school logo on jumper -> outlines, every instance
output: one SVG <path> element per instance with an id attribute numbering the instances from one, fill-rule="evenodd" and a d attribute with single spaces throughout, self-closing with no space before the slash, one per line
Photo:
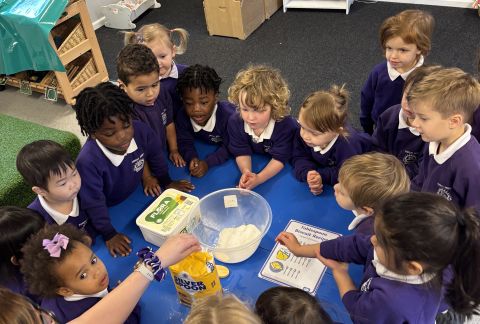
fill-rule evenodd
<path id="1" fill-rule="evenodd" d="M 443 197 L 450 201 L 452 200 L 452 194 L 451 192 L 452 188 L 450 187 L 445 186 L 439 183 L 437 183 L 438 188 L 436 194 Z"/>
<path id="2" fill-rule="evenodd" d="M 330 167 L 332 167 L 336 165 L 336 161 L 333 159 L 329 158 L 327 161 L 327 165 Z"/>
<path id="3" fill-rule="evenodd" d="M 136 172 L 143 170 L 144 162 L 144 157 L 143 159 L 144 154 L 142 153 L 139 157 L 133 160 L 132 159 L 133 169 Z"/>
<path id="4" fill-rule="evenodd" d="M 361 287 L 361 291 L 366 292 L 370 290 L 370 286 L 372 279 L 373 278 L 369 278 L 368 280 L 363 283 Z"/>
<path id="5" fill-rule="evenodd" d="M 264 152 L 267 152 L 265 153 L 269 152 L 270 148 L 271 150 L 271 146 L 269 145 L 264 144 L 263 147 L 264 148 Z"/>
<path id="6" fill-rule="evenodd" d="M 414 152 L 406 150 L 404 151 L 404 155 L 402 159 L 403 164 L 407 165 L 408 164 L 412 164 L 417 162 L 418 158 L 417 159 L 418 153 L 416 152 Z"/>
<path id="7" fill-rule="evenodd" d="M 78 224 L 78 228 L 84 230 L 86 225 L 88 221 L 87 219 L 82 222 Z"/>
<path id="8" fill-rule="evenodd" d="M 223 140 L 221 136 L 219 135 L 209 135 L 209 140 L 214 143 L 218 143 L 223 142 Z"/>
<path id="9" fill-rule="evenodd" d="M 166 125 L 167 121 L 167 112 L 165 108 L 164 110 L 163 110 L 161 115 L 163 124 Z"/>

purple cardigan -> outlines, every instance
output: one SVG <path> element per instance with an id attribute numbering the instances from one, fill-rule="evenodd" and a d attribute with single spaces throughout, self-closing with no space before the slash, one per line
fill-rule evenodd
<path id="1" fill-rule="evenodd" d="M 229 138 L 227 128 L 228 119 L 235 113 L 235 106 L 231 103 L 227 101 L 220 101 L 217 104 L 215 128 L 210 132 L 203 130 L 196 132 L 194 132 L 190 119 L 184 109 L 178 112 L 176 123 L 177 138 L 179 151 L 182 156 L 188 163 L 195 158 L 199 157 L 194 145 L 194 140 L 199 139 L 205 142 L 219 146 L 219 148 L 213 153 L 204 158 L 209 168 L 223 163 L 228 160 L 229 156 L 228 148 Z"/>
<path id="2" fill-rule="evenodd" d="M 321 243 L 320 252 L 323 257 L 343 262 L 365 265 L 365 271 L 361 283 L 360 289 L 349 291 L 343 296 L 342 300 L 354 323 L 386 323 L 391 324 L 416 323 L 420 324 L 427 323 L 434 323 L 437 314 L 447 309 L 443 301 L 441 289 L 433 287 L 428 283 L 422 284 L 410 284 L 380 277 L 372 263 L 374 252 L 374 248 L 370 241 L 370 236 L 362 235 L 350 235 Z"/>
<path id="3" fill-rule="evenodd" d="M 402 97 L 404 82 L 403 78 L 400 76 L 393 81 L 390 79 L 387 68 L 387 63 L 386 61 L 375 66 L 364 85 L 361 91 L 361 101 L 360 122 L 366 133 L 373 134 L 373 126 L 377 123 L 377 119 L 383 111 L 392 106 L 400 103 Z"/>
<path id="4" fill-rule="evenodd" d="M 294 173 L 297 180 L 305 182 L 307 178 L 308 171 L 315 170 L 321 175 L 323 183 L 333 185 L 338 182 L 338 173 L 341 166 L 345 160 L 355 155 L 364 153 L 370 151 L 371 147 L 370 135 L 358 132 L 352 127 L 348 125 L 346 127 L 349 133 L 347 137 L 339 136 L 333 146 L 324 155 L 319 152 L 315 152 L 313 148 L 306 145 L 301 136 L 299 130 L 297 130 L 294 141 L 292 164 L 294 168 Z"/>
<path id="5" fill-rule="evenodd" d="M 138 148 L 135 152 L 126 155 L 119 166 L 115 167 L 92 138 L 89 138 L 81 150 L 77 160 L 77 168 L 82 178 L 82 184 L 79 194 L 82 203 L 80 207 L 87 213 L 95 230 L 101 234 L 106 241 L 117 234 L 111 223 L 108 211 L 108 207 L 115 205 L 126 199 L 136 188 L 141 183 L 144 161 L 148 162 L 153 174 L 158 178 L 162 188 L 171 183 L 166 160 L 157 137 L 151 128 L 139 121 L 133 121 L 134 138 Z"/>
<path id="6" fill-rule="evenodd" d="M 173 114 L 175 120 L 177 115 L 177 114 L 183 107 L 183 103 L 181 99 L 180 94 L 178 93 L 176 88 L 178 79 L 170 77 L 160 79 L 161 85 L 161 91 L 165 91 L 169 93 L 172 99 L 173 107 Z M 178 76 L 189 66 L 180 64 L 176 64 L 178 71 Z"/>
<path id="7" fill-rule="evenodd" d="M 273 158 L 285 164 L 290 160 L 293 148 L 293 138 L 298 128 L 298 124 L 293 118 L 289 116 L 275 123 L 274 129 L 270 139 L 266 139 L 259 143 L 254 143 L 251 136 L 244 131 L 244 122 L 238 113 L 231 115 L 228 123 L 229 145 L 228 147 L 230 151 L 235 157 L 245 155 L 252 155 L 253 153 L 264 154 L 268 154 Z"/>

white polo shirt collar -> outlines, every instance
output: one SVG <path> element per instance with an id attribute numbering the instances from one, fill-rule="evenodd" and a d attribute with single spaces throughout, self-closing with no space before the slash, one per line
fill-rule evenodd
<path id="1" fill-rule="evenodd" d="M 373 216 L 371 216 L 364 214 L 358 214 L 356 211 L 352 210 L 352 213 L 356 216 L 348 226 L 348 230 L 352 230 L 354 229 L 365 219 Z"/>
<path id="2" fill-rule="evenodd" d="M 270 139 L 273 133 L 275 125 L 275 121 L 272 119 L 270 119 L 269 123 L 260 136 L 256 136 L 254 132 L 249 125 L 245 122 L 244 123 L 244 131 L 252 137 L 253 142 L 258 143 L 262 142 L 266 139 Z"/>
<path id="3" fill-rule="evenodd" d="M 445 150 L 441 153 L 437 154 L 438 148 L 440 144 L 439 142 L 429 142 L 429 155 L 433 155 L 435 160 L 438 164 L 442 164 L 446 161 L 457 151 L 466 144 L 467 144 L 471 137 L 471 132 L 472 128 L 469 124 L 465 124 L 465 130 L 464 134 L 453 143 Z"/>
<path id="4" fill-rule="evenodd" d="M 217 105 L 216 103 L 211 116 L 205 125 L 206 126 L 201 126 L 194 122 L 194 120 L 190 119 L 191 124 L 193 128 L 194 132 L 198 132 L 201 130 L 203 130 L 207 132 L 212 132 L 216 124 L 216 117 Z"/>
<path id="5" fill-rule="evenodd" d="M 399 76 L 402 77 L 403 80 L 407 80 L 406 79 L 411 72 L 416 68 L 422 66 L 424 62 L 424 58 L 423 55 L 421 55 L 417 63 L 413 68 L 406 72 L 402 73 L 400 73 L 392 67 L 390 63 L 387 60 L 387 68 L 389 76 L 391 80 L 392 81 L 396 80 Z"/>
<path id="6" fill-rule="evenodd" d="M 40 195 L 38 195 L 38 197 L 40 204 L 49 215 L 54 219 L 57 224 L 61 225 L 65 223 L 69 217 L 77 217 L 79 214 L 79 209 L 78 200 L 76 196 L 74 199 L 72 209 L 69 214 L 64 214 L 55 210 L 54 209 L 50 207 L 46 200 Z"/>
<path id="7" fill-rule="evenodd" d="M 323 150 L 320 146 L 313 146 L 314 152 L 317 152 L 323 155 L 324 154 L 325 154 L 332 148 L 339 136 L 338 133 Z"/>
<path id="8" fill-rule="evenodd" d="M 134 139 L 133 137 L 128 148 L 125 154 L 123 155 L 114 154 L 104 146 L 101 143 L 97 138 L 96 142 L 97 144 L 104 154 L 111 162 L 114 166 L 118 167 L 123 161 L 126 155 L 133 152 L 137 150 L 138 148 Z"/>
<path id="9" fill-rule="evenodd" d="M 105 297 L 108 293 L 108 288 L 106 288 L 98 293 L 89 295 L 73 294 L 74 295 L 64 297 L 65 300 L 68 301 L 78 301 L 87 298 L 94 297 L 101 298 Z"/>

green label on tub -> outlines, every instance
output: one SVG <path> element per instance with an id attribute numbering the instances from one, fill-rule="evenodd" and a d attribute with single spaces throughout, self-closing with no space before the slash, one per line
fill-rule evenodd
<path id="1" fill-rule="evenodd" d="M 145 217 L 146 222 L 152 222 L 158 224 L 159 224 L 163 223 L 165 219 L 175 208 L 179 204 L 178 201 L 170 197 L 165 197 L 167 198 L 162 199 L 156 208 Z"/>

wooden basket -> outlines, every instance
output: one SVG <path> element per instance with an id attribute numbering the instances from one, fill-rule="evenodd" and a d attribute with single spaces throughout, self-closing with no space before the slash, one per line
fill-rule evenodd
<path id="1" fill-rule="evenodd" d="M 71 84 L 73 89 L 77 88 L 79 86 L 86 81 L 98 73 L 98 71 L 94 62 L 93 58 L 90 58 L 87 62 L 81 69 L 76 76 L 72 79 Z"/>
<path id="2" fill-rule="evenodd" d="M 72 31 L 67 37 L 58 49 L 58 54 L 61 55 L 73 48 L 79 44 L 83 41 L 87 39 L 86 35 L 81 23 L 78 23 Z"/>

